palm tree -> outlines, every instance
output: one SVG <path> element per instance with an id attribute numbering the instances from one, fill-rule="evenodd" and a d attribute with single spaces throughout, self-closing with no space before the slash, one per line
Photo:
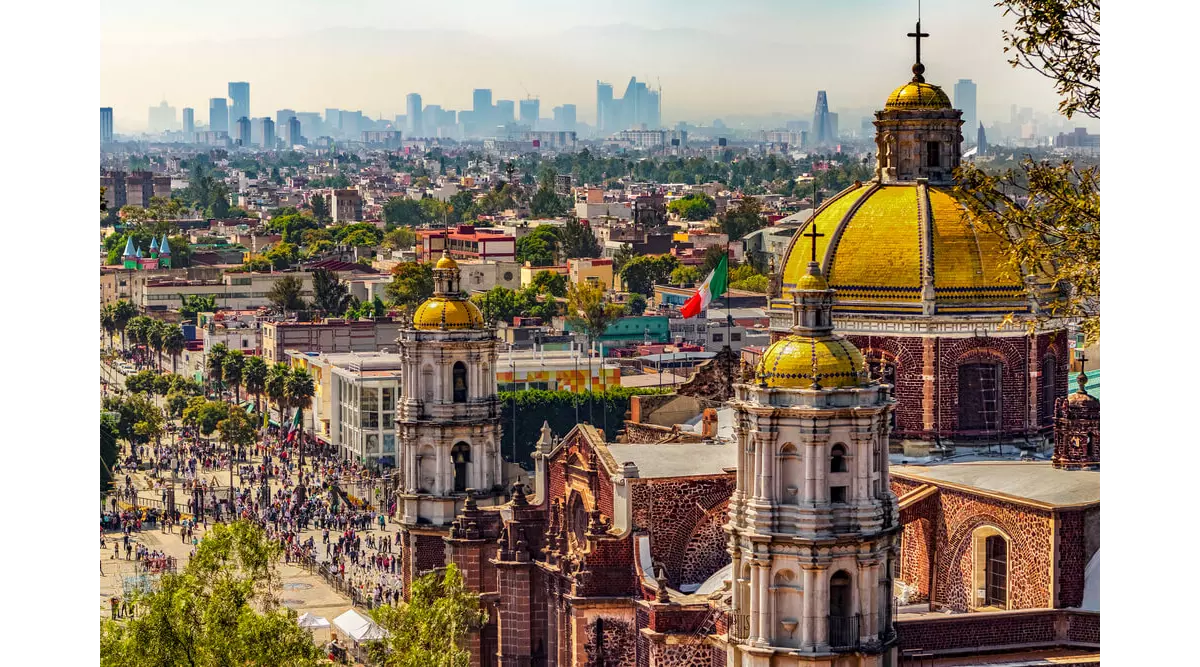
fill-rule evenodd
<path id="1" fill-rule="evenodd" d="M 261 414 L 259 397 L 266 391 L 266 382 L 270 370 L 263 358 L 256 356 L 251 356 L 246 358 L 242 371 L 242 380 L 247 392 L 255 396 L 255 408 L 256 414 Z"/>
<path id="2" fill-rule="evenodd" d="M 286 364 L 276 363 L 270 369 L 265 382 L 265 390 L 269 401 L 274 401 L 279 408 L 280 422 L 281 426 L 285 419 L 287 388 L 287 381 L 290 370 Z"/>
<path id="3" fill-rule="evenodd" d="M 230 385 L 235 388 L 235 402 L 240 405 L 240 394 L 245 358 L 243 354 L 240 350 L 234 350 L 227 353 L 224 358 L 222 364 L 222 374 L 225 381 Z"/>
<path id="4" fill-rule="evenodd" d="M 160 370 L 162 365 L 161 353 L 163 349 L 168 327 L 166 323 L 160 320 L 152 320 L 147 330 L 147 340 L 149 347 L 155 351 L 157 364 Z"/>
<path id="5" fill-rule="evenodd" d="M 112 346 L 112 336 L 116 331 L 115 316 L 114 312 L 115 308 L 113 304 L 108 304 L 103 307 L 100 312 L 100 324 L 106 336 L 108 346 L 110 350 Z"/>
<path id="6" fill-rule="evenodd" d="M 136 346 L 143 345 L 149 341 L 149 329 L 152 325 L 152 320 L 148 317 L 139 315 L 130 319 L 126 327 L 126 332 L 130 341 Z"/>
<path id="7" fill-rule="evenodd" d="M 285 398 L 290 407 L 297 409 L 299 430 L 297 440 L 300 453 L 299 462 L 301 469 L 303 468 L 303 412 L 305 407 L 309 405 L 315 393 L 315 387 L 313 379 L 306 369 L 293 368 L 288 376 L 286 382 Z"/>
<path id="8" fill-rule="evenodd" d="M 224 360 L 229 352 L 228 348 L 222 343 L 216 343 L 208 352 L 206 364 L 210 383 L 216 383 L 219 392 L 223 378 L 223 366 Z"/>
<path id="9" fill-rule="evenodd" d="M 115 305 L 113 311 L 113 322 L 116 328 L 121 334 L 121 338 L 122 350 L 126 349 L 126 328 L 128 324 L 138 313 L 137 309 L 131 302 L 124 300 L 120 300 Z"/>
<path id="10" fill-rule="evenodd" d="M 163 348 L 171 355 L 172 361 L 172 374 L 176 373 L 176 369 L 178 356 L 186 347 L 186 342 L 181 325 L 176 324 L 169 327 L 163 341 Z"/>

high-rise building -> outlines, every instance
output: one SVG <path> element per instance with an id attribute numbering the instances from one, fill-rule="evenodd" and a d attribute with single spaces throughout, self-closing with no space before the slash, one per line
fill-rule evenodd
<path id="1" fill-rule="evenodd" d="M 954 86 L 954 107 L 962 111 L 963 127 L 968 128 L 968 135 L 971 128 L 975 128 L 978 122 L 977 115 L 976 96 L 977 86 L 971 79 L 960 79 Z"/>
<path id="2" fill-rule="evenodd" d="M 249 118 L 243 116 L 236 121 L 236 127 L 237 131 L 235 137 L 235 141 L 240 145 L 249 147 L 252 143 L 252 133 L 251 122 Z"/>
<path id="3" fill-rule="evenodd" d="M 325 133 L 324 125 L 321 114 L 317 112 L 299 112 L 295 115 L 301 125 L 300 130 L 300 134 L 305 137 L 315 138 L 321 136 Z"/>
<path id="4" fill-rule="evenodd" d="M 555 129 L 562 131 L 575 131 L 577 123 L 577 112 L 576 105 L 572 104 L 564 104 L 553 109 L 553 113 Z"/>
<path id="5" fill-rule="evenodd" d="M 833 138 L 830 134 L 828 105 L 826 91 L 820 90 L 817 94 L 817 98 L 813 115 L 811 139 L 814 145 L 820 145 L 831 142 Z"/>
<path id="6" fill-rule="evenodd" d="M 474 89 L 472 97 L 473 101 L 472 110 L 472 119 L 478 126 L 483 127 L 493 124 L 492 120 L 494 112 L 494 107 L 492 103 L 492 93 L 491 89 Z"/>
<path id="7" fill-rule="evenodd" d="M 191 141 L 191 135 L 195 132 L 194 113 L 194 109 L 190 107 L 185 107 L 182 111 L 182 128 L 185 135 L 185 140 Z"/>
<path id="8" fill-rule="evenodd" d="M 302 128 L 300 119 L 294 115 L 287 120 L 285 137 L 289 148 L 291 147 L 303 144 Z"/>
<path id="9" fill-rule="evenodd" d="M 326 130 L 332 135 L 338 133 L 341 127 L 341 111 L 333 108 L 327 108 L 325 111 L 324 120 Z"/>
<path id="10" fill-rule="evenodd" d="M 261 144 L 264 150 L 274 150 L 276 138 L 275 133 L 276 124 L 270 117 L 263 117 L 261 120 Z"/>
<path id="11" fill-rule="evenodd" d="M 421 95 L 417 93 L 409 93 L 406 98 L 406 109 L 405 130 L 410 138 L 425 136 L 425 132 L 422 113 L 423 109 Z"/>
<path id="12" fill-rule="evenodd" d="M 829 112 L 826 117 L 827 119 L 827 126 L 826 130 L 827 134 L 827 141 L 832 144 L 838 142 L 840 134 L 839 125 L 839 115 L 834 112 Z"/>
<path id="13" fill-rule="evenodd" d="M 113 111 L 111 107 L 100 107 L 100 139 L 101 143 L 111 143 L 113 140 Z"/>
<path id="14" fill-rule="evenodd" d="M 229 111 L 226 98 L 210 98 L 209 126 L 209 131 L 216 132 L 224 131 L 228 133 L 230 120 L 229 115 Z"/>
<path id="15" fill-rule="evenodd" d="M 597 129 L 600 134 L 604 135 L 609 134 L 617 129 L 614 122 L 613 113 L 613 88 L 611 84 L 603 82 L 597 81 Z"/>
<path id="16" fill-rule="evenodd" d="M 497 125 L 505 125 L 514 122 L 516 116 L 515 103 L 511 100 L 497 100 L 495 106 L 495 118 L 494 123 Z"/>
<path id="17" fill-rule="evenodd" d="M 294 110 L 290 109 L 281 109 L 276 112 L 275 120 L 276 128 L 281 132 L 286 131 L 290 118 L 295 117 L 296 114 Z"/>
<path id="18" fill-rule="evenodd" d="M 536 130 L 540 114 L 540 100 L 536 98 L 529 98 L 519 101 L 519 120 L 520 124 L 529 126 L 530 130 Z"/>
<path id="19" fill-rule="evenodd" d="M 978 156 L 987 154 L 988 146 L 985 131 L 982 123 L 980 122 L 978 126 L 976 141 L 977 151 Z"/>
<path id="20" fill-rule="evenodd" d="M 158 106 L 149 107 L 147 128 L 148 132 L 153 133 L 166 132 L 176 129 L 176 109 L 170 105 L 164 100 Z"/>
<path id="21" fill-rule="evenodd" d="M 230 106 L 230 119 L 239 119 L 243 117 L 251 118 L 250 101 L 250 86 L 248 82 L 230 82 L 228 85 L 228 96 L 231 101 Z"/>

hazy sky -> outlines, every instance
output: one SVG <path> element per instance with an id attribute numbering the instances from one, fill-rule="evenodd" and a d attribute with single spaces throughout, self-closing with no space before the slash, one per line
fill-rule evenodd
<path id="1" fill-rule="evenodd" d="M 229 80 L 249 80 L 253 116 L 273 115 L 278 108 L 321 112 L 327 107 L 357 109 L 374 118 L 404 113 L 406 93 L 420 92 L 424 102 L 458 110 L 470 108 L 472 88 L 493 88 L 493 100 L 540 96 L 543 118 L 559 103 L 576 103 L 580 121 L 595 122 L 595 80 L 609 81 L 620 96 L 631 75 L 663 88 L 663 123 L 685 120 L 707 124 L 717 117 L 778 112 L 809 118 L 818 88 L 828 91 L 831 109 L 878 109 L 890 91 L 910 78 L 914 40 L 905 37 L 916 21 L 916 0 L 595 0 L 585 3 L 562 0 L 423 0 L 208 0 L 202 3 L 101 0 L 101 106 L 112 106 L 118 131 L 144 130 L 148 107 L 164 99 L 177 108 L 195 107 L 197 124 L 207 123 L 209 97 L 226 96 Z M 951 92 L 959 77 L 977 82 L 980 120 L 1007 120 L 1009 103 L 1051 112 L 1058 101 L 1049 82 L 1033 72 L 1012 69 L 1005 61 L 1001 32 L 1008 22 L 990 0 L 924 0 L 922 28 L 932 35 L 921 44 L 927 79 Z"/>

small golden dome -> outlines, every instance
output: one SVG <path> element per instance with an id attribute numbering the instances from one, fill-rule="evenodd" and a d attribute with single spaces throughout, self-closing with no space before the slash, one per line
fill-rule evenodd
<path id="1" fill-rule="evenodd" d="M 810 270 L 799 278 L 796 284 L 795 290 L 822 291 L 829 289 L 828 284 L 818 268 L 814 273 L 814 267 L 810 265 Z"/>
<path id="2" fill-rule="evenodd" d="M 922 82 L 911 81 L 892 92 L 885 105 L 885 110 L 934 109 L 952 109 L 952 103 L 944 91 L 938 86 Z"/>
<path id="3" fill-rule="evenodd" d="M 444 254 L 437 262 L 435 266 L 436 269 L 457 269 L 458 267 L 456 261 L 447 255 Z"/>
<path id="4" fill-rule="evenodd" d="M 423 330 L 460 329 L 484 328 L 484 319 L 480 310 L 474 303 L 464 299 L 441 296 L 434 296 L 418 306 L 413 316 L 413 328 Z"/>
<path id="5" fill-rule="evenodd" d="M 793 334 L 770 345 L 763 354 L 755 370 L 755 380 L 766 386 L 774 388 L 808 388 L 812 386 L 814 365 L 821 386 L 826 388 L 858 386 L 862 383 L 860 373 L 863 363 L 861 353 L 854 345 L 840 336 L 831 334 L 815 338 Z"/>

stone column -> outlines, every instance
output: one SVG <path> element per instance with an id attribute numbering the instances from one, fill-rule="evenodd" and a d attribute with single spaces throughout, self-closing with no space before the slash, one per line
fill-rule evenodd
<path id="1" fill-rule="evenodd" d="M 770 437 L 765 434 L 758 435 L 758 447 L 762 461 L 762 499 L 769 501 L 773 501 L 775 496 L 773 481 L 773 472 L 775 465 L 774 447 Z"/>
<path id="2" fill-rule="evenodd" d="M 813 566 L 814 588 L 813 604 L 814 622 L 814 642 L 817 647 L 828 647 L 828 627 L 829 591 L 825 572 L 827 567 L 823 565 Z"/>
<path id="3" fill-rule="evenodd" d="M 501 601 L 498 605 L 498 620 L 497 664 L 501 667 L 527 667 L 530 663 L 531 652 L 530 567 L 528 563 L 512 562 L 498 562 L 496 566 Z"/>
<path id="4" fill-rule="evenodd" d="M 811 567 L 802 567 L 802 573 L 803 589 L 801 635 L 801 649 L 806 650 L 812 650 L 816 642 L 816 623 L 814 606 L 816 594 L 816 571 Z"/>
<path id="5" fill-rule="evenodd" d="M 815 460 L 811 443 L 804 443 L 801 448 L 803 459 L 804 469 L 803 502 L 809 504 L 817 503 L 816 483 L 815 479 L 816 475 L 814 468 Z"/>
<path id="6" fill-rule="evenodd" d="M 927 433 L 932 433 L 938 421 L 938 417 L 935 413 L 936 409 L 936 349 L 935 345 L 936 339 L 932 337 L 923 337 L 922 374 L 923 385 L 922 402 L 922 429 Z"/>
<path id="7" fill-rule="evenodd" d="M 750 598 L 748 607 L 749 619 L 749 640 L 752 642 L 757 641 L 760 635 L 759 628 L 759 617 L 758 610 L 762 603 L 759 592 L 758 581 L 760 577 L 760 569 L 755 561 L 751 561 L 749 590 Z"/>
<path id="8" fill-rule="evenodd" d="M 758 579 L 759 595 L 758 613 L 759 617 L 759 638 L 762 643 L 771 644 L 773 632 L 770 610 L 770 561 L 756 563 L 760 570 Z"/>
<path id="9" fill-rule="evenodd" d="M 877 584 L 875 574 L 875 563 L 871 561 L 857 561 L 857 612 L 862 615 L 859 627 L 859 634 L 860 638 L 872 636 L 872 631 L 875 621 L 874 588 Z"/>

